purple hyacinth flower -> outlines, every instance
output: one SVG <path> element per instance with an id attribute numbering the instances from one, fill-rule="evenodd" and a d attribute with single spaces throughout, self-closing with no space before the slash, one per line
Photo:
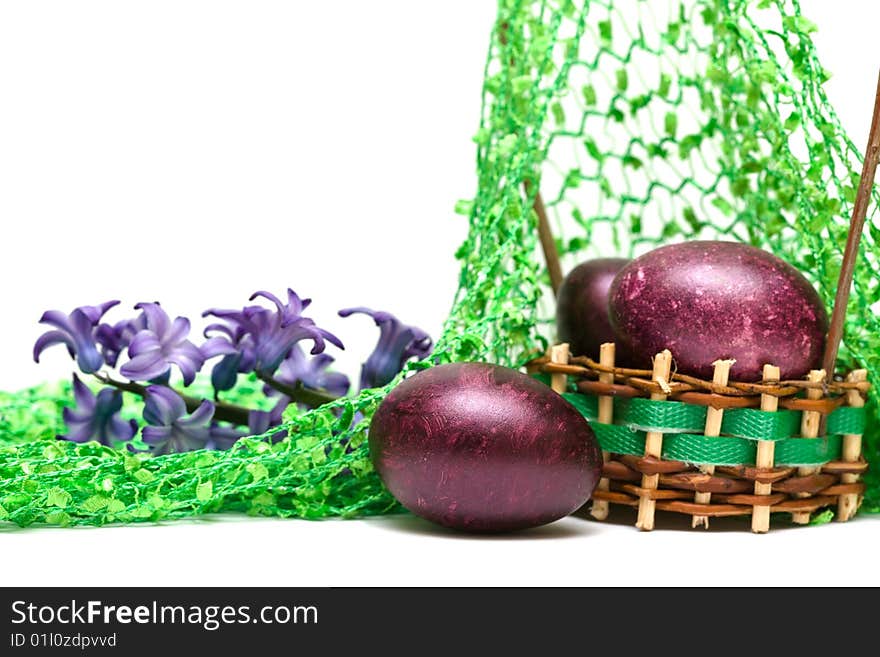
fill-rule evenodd
<path id="1" fill-rule="evenodd" d="M 353 314 L 365 314 L 371 317 L 380 329 L 380 336 L 374 350 L 362 365 L 360 381 L 361 389 L 379 387 L 387 384 L 401 371 L 404 365 L 411 357 L 424 358 L 431 353 L 433 342 L 427 333 L 416 327 L 404 325 L 393 315 L 387 312 L 377 311 L 362 307 L 339 310 L 339 316 L 347 317 Z"/>
<path id="2" fill-rule="evenodd" d="M 280 365 L 275 377 L 279 381 L 288 385 L 293 386 L 300 384 L 307 388 L 326 391 L 338 397 L 346 395 L 350 387 L 350 381 L 344 373 L 328 371 L 329 366 L 336 360 L 331 356 L 323 353 L 310 357 L 298 346 L 294 346 L 289 355 Z M 272 394 L 272 389 L 268 387 L 264 390 L 268 394 Z"/>
<path id="3" fill-rule="evenodd" d="M 168 374 L 173 364 L 177 365 L 183 375 L 184 385 L 190 385 L 207 358 L 197 346 L 187 339 L 190 329 L 190 321 L 183 317 L 176 317 L 173 323 L 158 303 L 139 303 L 134 308 L 143 310 L 147 327 L 135 335 L 128 348 L 129 361 L 121 367 L 120 372 L 129 379 L 147 381 L 156 379 Z"/>
<path id="4" fill-rule="evenodd" d="M 310 353 L 314 355 L 323 352 L 325 348 L 325 339 L 341 349 L 345 349 L 340 340 L 332 334 L 316 326 L 313 320 L 302 316 L 302 311 L 312 303 L 310 299 L 301 300 L 292 289 L 287 289 L 288 301 L 285 305 L 271 293 L 260 290 L 251 296 L 250 300 L 260 297 L 267 299 L 276 306 L 278 312 L 273 314 L 260 313 L 253 316 L 262 326 L 263 331 L 251 332 L 251 336 L 254 340 L 259 371 L 274 372 L 290 352 L 293 346 L 300 341 L 308 339 L 313 341 L 313 347 Z"/>
<path id="5" fill-rule="evenodd" d="M 211 380 L 212 386 L 217 393 L 224 391 L 231 390 L 236 384 L 242 357 L 240 353 L 226 355 L 215 364 L 211 372 Z"/>
<path id="6" fill-rule="evenodd" d="M 213 343 L 219 345 L 225 345 L 225 355 L 214 366 L 211 373 L 211 382 L 216 393 L 232 389 L 236 383 L 238 374 L 253 371 L 256 360 L 255 350 L 251 339 L 238 319 L 247 309 L 241 311 L 225 310 L 207 310 L 203 315 L 214 314 L 224 319 L 227 323 L 216 323 L 208 325 L 204 331 L 204 336 L 210 338 L 206 344 Z M 208 337 L 212 333 L 221 333 L 213 337 Z"/>
<path id="7" fill-rule="evenodd" d="M 230 449 L 236 441 L 245 436 L 249 435 L 249 433 L 231 425 L 212 422 L 210 429 L 210 437 L 205 446 L 206 449 L 223 450 Z"/>
<path id="8" fill-rule="evenodd" d="M 289 404 L 290 399 L 283 395 L 270 411 L 265 411 L 253 410 L 249 412 L 248 423 L 249 435 L 259 435 L 267 432 L 269 429 L 280 425 L 283 419 L 283 413 Z"/>
<path id="9" fill-rule="evenodd" d="M 139 331 L 147 329 L 146 316 L 142 312 L 137 318 L 122 320 L 113 325 L 103 323 L 98 326 L 95 333 L 96 340 L 101 347 L 101 352 L 106 363 L 111 367 L 115 367 L 122 352 L 126 350 L 134 337 Z"/>
<path id="10" fill-rule="evenodd" d="M 260 435 L 281 424 L 283 419 L 283 413 L 289 402 L 283 396 L 270 411 L 251 410 L 248 415 L 248 429 L 244 430 L 236 426 L 215 422 L 211 424 L 209 440 L 205 447 L 209 449 L 224 450 L 230 449 L 240 438 L 247 436 Z"/>
<path id="11" fill-rule="evenodd" d="M 98 351 L 95 334 L 97 326 L 102 316 L 111 308 L 120 302 L 115 300 L 95 306 L 82 306 L 74 309 L 69 315 L 57 310 L 51 310 L 44 313 L 39 322 L 55 327 L 55 329 L 42 334 L 34 344 L 33 359 L 38 362 L 41 354 L 47 347 L 57 344 L 64 344 L 72 358 L 75 358 L 81 371 L 88 373 L 96 372 L 105 362 Z"/>
<path id="12" fill-rule="evenodd" d="M 256 370 L 256 372 L 272 375 L 298 342 L 310 339 L 313 343 L 312 354 L 321 353 L 325 348 L 325 340 L 343 349 L 344 347 L 336 336 L 316 326 L 313 320 L 303 317 L 301 313 L 310 304 L 310 300 L 301 300 L 292 290 L 288 289 L 288 300 L 286 304 L 270 293 L 262 291 L 257 292 L 251 296 L 251 300 L 260 297 L 270 300 L 275 306 L 275 310 L 254 305 L 238 310 L 212 309 L 204 312 L 202 316 L 213 316 L 226 320 L 227 326 L 213 324 L 206 331 L 222 331 L 230 344 L 244 355 L 237 367 L 237 372 Z M 229 371 L 218 374 L 220 384 L 228 384 Z M 231 372 L 232 366 L 231 360 L 225 365 Z"/>
<path id="13" fill-rule="evenodd" d="M 152 446 L 152 453 L 159 455 L 189 451 L 206 447 L 211 437 L 211 423 L 215 409 L 214 404 L 206 400 L 190 415 L 186 416 L 186 407 L 184 401 L 178 394 L 168 387 L 154 385 L 147 388 L 143 417 L 149 426 L 143 427 L 142 434 L 143 441 Z"/>
<path id="14" fill-rule="evenodd" d="M 76 403 L 76 408 L 63 408 L 63 418 L 69 432 L 59 438 L 79 443 L 93 440 L 112 447 L 116 441 L 129 441 L 137 432 L 137 424 L 134 420 L 126 421 L 120 418 L 118 414 L 122 406 L 122 396 L 120 391 L 107 388 L 100 390 L 97 396 L 74 374 L 73 381 L 73 390 Z"/>

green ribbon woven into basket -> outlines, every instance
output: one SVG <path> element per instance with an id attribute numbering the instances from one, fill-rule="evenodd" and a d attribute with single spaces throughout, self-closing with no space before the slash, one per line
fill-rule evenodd
<path id="1" fill-rule="evenodd" d="M 752 409 L 729 409 L 725 413 L 721 437 L 710 437 L 690 432 L 703 429 L 707 408 L 680 402 L 658 401 L 638 398 L 619 405 L 622 411 L 620 424 L 603 424 L 596 421 L 597 397 L 566 392 L 565 396 L 591 423 L 602 449 L 613 453 L 642 456 L 645 452 L 645 435 L 648 430 L 664 434 L 662 458 L 700 465 L 707 464 L 730 466 L 755 465 L 758 439 L 775 441 L 775 461 L 778 466 L 816 466 L 841 458 L 842 434 L 861 434 L 865 429 L 866 416 L 863 408 L 840 407 L 828 416 L 828 436 L 816 438 L 797 437 L 801 413 L 789 410 L 769 412 Z"/>

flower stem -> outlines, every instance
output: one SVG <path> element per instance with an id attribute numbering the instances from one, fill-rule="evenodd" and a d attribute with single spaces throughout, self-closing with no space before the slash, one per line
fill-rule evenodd
<path id="1" fill-rule="evenodd" d="M 280 381 L 265 373 L 257 372 L 258 378 L 272 388 L 291 398 L 295 402 L 304 404 L 312 408 L 317 407 L 325 403 L 338 399 L 339 398 L 323 391 L 306 388 L 299 381 L 295 386 L 291 386 Z"/>
<path id="2" fill-rule="evenodd" d="M 214 401 L 215 408 L 214 419 L 231 423 L 242 426 L 248 426 L 248 420 L 250 409 L 230 403 L 219 401 Z M 138 395 L 143 398 L 147 393 L 147 387 L 133 382 L 118 381 L 103 373 L 95 373 L 94 377 L 103 383 L 120 390 Z M 192 413 L 200 406 L 203 400 L 185 394 L 175 390 L 184 401 L 188 412 Z"/>

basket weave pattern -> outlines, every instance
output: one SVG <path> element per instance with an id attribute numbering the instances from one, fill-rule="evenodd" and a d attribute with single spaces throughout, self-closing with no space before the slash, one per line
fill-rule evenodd
<path id="1" fill-rule="evenodd" d="M 870 386 L 862 369 L 827 384 L 820 380 L 772 381 L 757 383 L 730 382 L 723 385 L 672 372 L 662 378 L 647 370 L 618 368 L 583 357 L 568 358 L 567 345 L 556 345 L 547 356 L 530 362 L 527 370 L 549 376 L 551 385 L 575 406 L 591 423 L 605 455 L 602 483 L 594 493 L 593 516 L 605 518 L 608 504 L 640 508 L 640 523 L 647 504 L 650 508 L 642 529 L 653 529 L 653 509 L 694 516 L 694 525 L 707 525 L 710 517 L 754 515 L 752 529 L 762 533 L 770 513 L 790 514 L 793 521 L 805 525 L 819 509 L 834 508 L 839 521 L 846 521 L 855 514 L 865 489 L 859 477 L 868 467 L 861 454 L 861 439 L 866 420 L 864 401 Z M 775 411 L 759 409 L 765 399 L 774 398 Z M 760 453 L 770 449 L 771 460 L 759 467 Z M 659 444 L 659 453 L 650 449 L 651 435 Z M 606 404 L 606 417 L 599 421 L 601 404 Z"/>

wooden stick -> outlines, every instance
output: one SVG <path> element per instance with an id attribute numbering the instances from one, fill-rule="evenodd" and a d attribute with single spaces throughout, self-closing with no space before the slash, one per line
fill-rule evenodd
<path id="1" fill-rule="evenodd" d="M 655 506 L 655 500 L 643 493 L 639 499 L 638 516 L 636 527 L 644 531 L 650 531 L 654 529 Z M 671 352 L 667 349 L 656 355 L 653 363 L 652 380 L 659 383 L 661 387 L 667 384 L 670 376 L 672 357 Z M 657 458 L 661 458 L 663 433 L 649 432 L 646 434 L 645 455 Z M 659 474 L 653 475 L 642 475 L 641 489 L 652 491 L 657 489 L 659 482 Z M 651 399 L 657 401 L 665 401 L 668 395 L 664 393 L 651 393 Z"/>
<path id="2" fill-rule="evenodd" d="M 847 305 L 860 243 L 873 188 L 876 171 L 880 157 L 880 77 L 878 83 L 871 127 L 860 180 L 839 276 L 834 305 L 823 361 L 823 365 L 828 381 L 832 381 L 838 351 L 844 328 Z"/>
<path id="3" fill-rule="evenodd" d="M 554 295 L 558 295 L 563 279 L 559 255 L 546 210 L 539 189 L 535 194 L 533 207 L 538 219 L 538 233 L 547 266 L 552 288 Z M 526 195 L 529 196 L 531 192 L 531 184 L 527 179 L 524 183 Z"/>
<path id="4" fill-rule="evenodd" d="M 716 437 L 720 435 L 723 416 L 723 409 L 708 406 L 704 431 L 704 435 L 708 437 Z M 720 386 L 726 386 L 728 382 L 731 366 L 736 362 L 733 358 L 729 360 L 716 360 L 714 364 L 713 383 Z M 692 518 L 692 529 L 701 525 L 708 530 L 709 524 L 709 516 L 695 515 Z M 696 492 L 694 498 L 695 503 L 708 505 L 711 501 L 711 493 L 705 492 Z M 706 474 L 713 475 L 715 470 L 715 465 L 702 465 L 699 469 Z"/>
<path id="5" fill-rule="evenodd" d="M 563 364 L 568 364 L 570 353 L 569 343 L 561 343 L 550 348 L 550 361 L 554 363 Z M 551 388 L 556 392 L 560 394 L 566 392 L 567 386 L 567 375 L 563 373 L 555 373 L 551 375 Z"/>
<path id="6" fill-rule="evenodd" d="M 598 422 L 610 425 L 613 421 L 613 397 L 609 395 L 600 395 L 598 399 Z M 615 343 L 605 343 L 600 346 L 599 361 L 601 365 L 613 368 L 615 361 Z M 598 520 L 603 520 L 607 518 L 609 513 L 609 502 L 602 500 L 594 500 L 591 510 L 591 515 Z M 599 374 L 599 381 L 610 384 L 614 382 L 614 373 L 607 372 Z M 609 479 L 602 477 L 596 489 L 603 491 L 609 491 Z M 603 463 L 607 463 L 609 458 L 608 452 L 603 450 Z"/>
<path id="7" fill-rule="evenodd" d="M 860 461 L 862 448 L 862 436 L 857 434 L 847 434 L 843 436 L 842 453 L 842 461 L 854 463 Z M 856 514 L 861 500 L 857 494 L 845 494 L 840 496 L 838 503 L 837 521 L 846 522 Z M 847 394 L 847 404 L 851 407 L 862 408 L 865 404 L 865 400 L 857 390 L 850 390 Z M 867 381 L 867 372 L 864 368 L 850 373 L 847 380 L 851 382 Z M 853 473 L 844 473 L 841 477 L 841 483 L 846 484 L 856 483 L 860 475 Z"/>
<path id="8" fill-rule="evenodd" d="M 774 468 L 775 450 L 775 442 L 770 440 L 758 440 L 757 444 L 756 467 L 760 469 L 770 469 Z M 754 505 L 752 516 L 752 532 L 757 533 L 765 533 L 769 531 L 770 511 L 770 505 Z M 780 368 L 766 363 L 763 369 L 763 382 L 768 384 L 778 382 L 780 377 Z M 767 394 L 761 394 L 760 410 L 767 412 L 776 412 L 778 408 L 778 397 Z M 772 491 L 772 484 L 756 481 L 754 488 L 755 495 L 768 496 Z"/>
<path id="9" fill-rule="evenodd" d="M 800 434 L 804 438 L 816 438 L 819 434 L 820 425 L 822 417 L 821 413 L 814 411 L 803 411 Z M 808 524 L 810 520 L 810 512 L 796 512 L 792 514 L 792 521 L 799 524 Z M 808 381 L 825 381 L 826 374 L 824 370 L 811 370 L 808 376 Z M 807 476 L 819 472 L 822 468 L 812 466 L 798 468 L 798 476 Z M 807 390 L 806 395 L 808 399 L 821 399 L 824 393 L 821 389 L 812 388 Z M 809 493 L 798 493 L 796 497 L 809 497 Z"/>

